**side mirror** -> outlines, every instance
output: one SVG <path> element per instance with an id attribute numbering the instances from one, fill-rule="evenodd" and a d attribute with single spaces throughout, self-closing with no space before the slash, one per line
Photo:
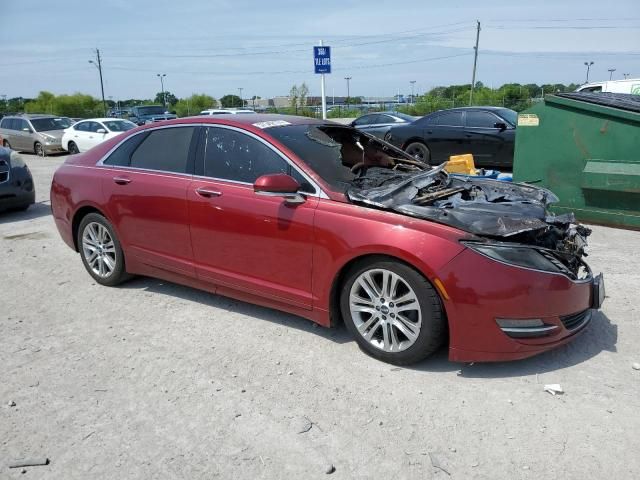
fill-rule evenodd
<path id="1" fill-rule="evenodd" d="M 106 134 L 108 132 L 104 129 L 101 128 L 97 130 L 96 129 L 96 133 L 102 134 Z"/>
<path id="2" fill-rule="evenodd" d="M 305 198 L 299 194 L 300 184 L 292 177 L 288 175 L 280 173 L 281 174 L 272 174 L 264 175 L 256 179 L 253 186 L 256 194 L 272 196 L 284 197 L 287 204 L 296 205 L 304 203 Z"/>
<path id="3" fill-rule="evenodd" d="M 497 122 L 494 124 L 494 128 L 496 128 L 500 130 L 501 131 L 503 131 L 507 129 L 507 127 L 506 123 L 502 122 Z"/>

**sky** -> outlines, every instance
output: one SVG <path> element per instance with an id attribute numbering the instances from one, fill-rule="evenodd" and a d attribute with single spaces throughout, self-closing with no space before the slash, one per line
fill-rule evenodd
<path id="1" fill-rule="evenodd" d="M 320 94 L 320 77 L 313 73 L 312 47 L 321 39 L 332 48 L 332 74 L 326 75 L 327 95 L 346 96 L 346 77 L 349 76 L 351 96 L 387 96 L 410 93 L 413 79 L 416 95 L 439 85 L 471 83 L 477 20 L 481 22 L 478 63 L 476 79 L 496 88 L 504 83 L 583 83 L 586 75 L 585 61 L 591 61 L 590 82 L 609 79 L 608 69 L 615 68 L 613 79 L 640 77 L 640 4 L 639 0 L 580 1 L 568 0 L 450 1 L 412 0 L 377 1 L 343 0 L 304 1 L 282 0 L 260 1 L 238 0 L 105 0 L 98 2 L 82 0 L 2 0 L 0 23 L 0 95 L 32 97 L 43 89 L 58 94 L 81 92 L 100 97 L 98 70 L 89 62 L 98 47 L 102 55 L 105 96 L 112 99 L 151 98 L 162 89 L 157 74 L 165 74 L 165 89 L 180 97 L 202 92 L 218 98 L 241 91 L 243 98 L 287 95 L 292 85 L 306 82 L 312 95 Z"/>

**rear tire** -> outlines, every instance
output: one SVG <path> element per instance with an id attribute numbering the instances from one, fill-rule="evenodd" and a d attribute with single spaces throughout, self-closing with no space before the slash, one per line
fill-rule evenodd
<path id="1" fill-rule="evenodd" d="M 85 216 L 80 223 L 77 235 L 77 243 L 83 263 L 88 272 L 99 284 L 107 286 L 115 286 L 128 279 L 130 275 L 126 274 L 124 253 L 113 228 L 109 221 L 101 215 L 96 213 L 90 213 Z"/>
<path id="2" fill-rule="evenodd" d="M 418 141 L 410 143 L 405 149 L 405 152 L 412 156 L 418 160 L 426 164 L 429 164 L 431 159 L 430 151 L 426 144 Z"/>
<path id="3" fill-rule="evenodd" d="M 41 143 L 40 142 L 36 142 L 34 145 L 34 152 L 37 156 L 41 156 L 44 157 L 44 149 Z"/>
<path id="4" fill-rule="evenodd" d="M 3 141 L 3 146 L 6 148 L 11 149 L 11 147 L 10 143 L 6 140 Z"/>
<path id="5" fill-rule="evenodd" d="M 72 141 L 71 140 L 68 144 L 68 150 L 69 154 L 76 154 L 80 153 L 78 148 L 76 144 Z"/>
<path id="6" fill-rule="evenodd" d="M 400 262 L 379 257 L 359 262 L 350 269 L 342 286 L 340 305 L 343 320 L 362 350 L 376 359 L 396 365 L 407 365 L 420 361 L 435 352 L 445 342 L 447 335 L 447 326 L 440 299 L 434 288 L 426 278 L 412 268 Z"/>

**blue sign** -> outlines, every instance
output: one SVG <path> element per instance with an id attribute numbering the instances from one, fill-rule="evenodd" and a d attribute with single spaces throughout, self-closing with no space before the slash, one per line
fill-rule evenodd
<path id="1" fill-rule="evenodd" d="M 315 74 L 331 74 L 331 62 L 330 47 L 326 46 L 314 46 L 314 64 Z"/>

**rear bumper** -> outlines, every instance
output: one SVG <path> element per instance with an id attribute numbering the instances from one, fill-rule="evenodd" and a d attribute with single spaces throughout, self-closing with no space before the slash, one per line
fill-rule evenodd
<path id="1" fill-rule="evenodd" d="M 444 302 L 449 321 L 450 337 L 449 358 L 453 361 L 503 361 L 527 358 L 560 346 L 572 340 L 589 325 L 593 318 L 594 294 L 593 278 L 575 281 L 558 274 L 551 274 L 505 265 L 491 260 L 470 250 L 465 250 L 438 273 L 451 299 Z M 536 335 L 520 335 L 499 326 L 497 319 L 529 320 L 534 319 L 541 321 L 546 328 Z"/>

